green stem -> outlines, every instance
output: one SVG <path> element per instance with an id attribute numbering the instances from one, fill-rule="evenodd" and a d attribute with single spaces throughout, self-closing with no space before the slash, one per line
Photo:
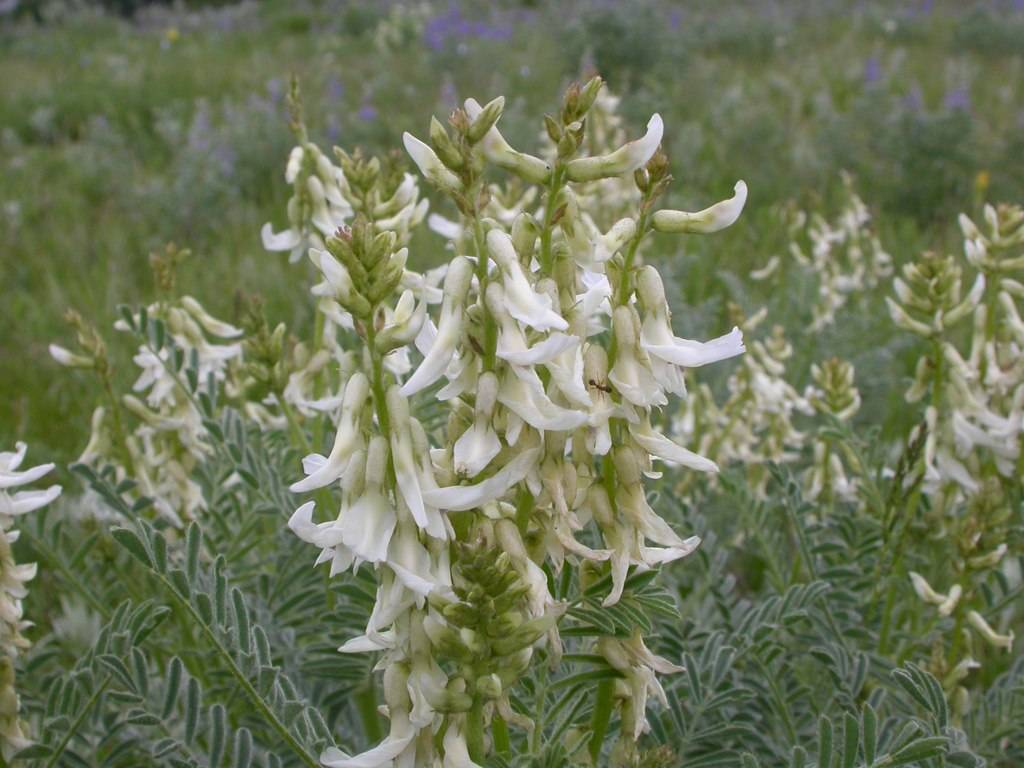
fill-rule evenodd
<path id="1" fill-rule="evenodd" d="M 384 384 L 383 358 L 377 350 L 375 344 L 376 332 L 373 326 L 372 315 L 367 327 L 367 337 L 366 342 L 370 350 L 371 364 L 371 385 L 376 413 L 381 434 L 386 436 L 390 435 L 390 424 L 386 401 L 386 392 Z"/>
<path id="2" fill-rule="evenodd" d="M 310 454 L 314 452 L 309 440 L 299 424 L 295 414 L 294 410 L 281 394 L 277 398 L 279 403 L 288 423 L 294 439 L 301 444 L 303 449 L 306 454 Z"/>
<path id="3" fill-rule="evenodd" d="M 616 306 L 623 306 L 628 303 L 632 289 L 631 272 L 640 243 L 647 232 L 647 214 L 642 212 L 637 224 L 636 233 L 630 243 L 623 261 L 622 271 L 616 292 Z"/>
<path id="4" fill-rule="evenodd" d="M 564 168 L 557 164 L 551 175 L 547 193 L 543 226 L 540 236 L 540 259 L 541 271 L 543 275 L 551 275 L 553 268 L 553 260 L 551 248 L 555 213 L 558 194 L 565 181 Z"/>
<path id="5" fill-rule="evenodd" d="M 101 602 L 84 582 L 80 574 L 73 573 L 66 565 L 64 560 L 46 544 L 44 540 L 27 529 L 23 529 L 34 551 L 47 562 L 48 570 L 58 571 L 64 578 L 68 586 L 80 593 L 94 610 L 106 619 L 110 618 L 109 608 Z"/>
<path id="6" fill-rule="evenodd" d="M 364 733 L 370 743 L 378 743 L 383 737 L 383 729 L 377 708 L 376 689 L 372 678 L 367 680 L 365 686 L 355 693 L 356 704 L 363 727 Z"/>
<path id="7" fill-rule="evenodd" d="M 55 748 L 49 759 L 45 765 L 45 768 L 53 768 L 70 742 L 77 730 L 105 691 L 111 680 L 111 675 L 108 675 L 92 695 L 86 702 L 78 716 Z"/>

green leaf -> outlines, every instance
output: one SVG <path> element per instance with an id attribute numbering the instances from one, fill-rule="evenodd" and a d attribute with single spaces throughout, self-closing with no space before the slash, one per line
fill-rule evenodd
<path id="1" fill-rule="evenodd" d="M 208 762 L 210 768 L 216 768 L 221 765 L 225 753 L 227 733 L 226 710 L 222 704 L 218 703 L 212 706 L 210 712 L 210 720 Z"/>
<path id="2" fill-rule="evenodd" d="M 842 768 L 854 768 L 857 756 L 860 738 L 860 732 L 858 719 L 853 714 L 846 712 L 844 716 L 844 738 L 843 751 L 841 761 Z"/>
<path id="3" fill-rule="evenodd" d="M 833 752 L 833 726 L 831 721 L 827 716 L 822 715 L 819 720 L 818 760 L 817 763 L 820 768 L 825 768 L 831 765 L 831 760 Z"/>
<path id="4" fill-rule="evenodd" d="M 949 740 L 945 737 L 925 737 L 912 742 L 896 752 L 890 755 L 890 760 L 885 764 L 893 766 L 905 765 L 911 763 L 926 760 L 942 754 L 946 751 Z"/>
<path id="5" fill-rule="evenodd" d="M 153 568 L 153 561 L 150 556 L 140 537 L 134 532 L 126 528 L 115 527 L 111 531 L 112 537 L 134 557 L 149 568 Z"/>
<path id="6" fill-rule="evenodd" d="M 875 758 L 877 751 L 877 716 L 875 710 L 869 703 L 865 703 L 862 712 L 862 745 L 865 763 L 869 766 L 875 762 Z"/>
<path id="7" fill-rule="evenodd" d="M 179 656 L 174 656 L 168 666 L 164 698 L 161 714 L 162 719 L 168 719 L 174 711 L 181 685 L 183 674 L 183 664 Z"/>

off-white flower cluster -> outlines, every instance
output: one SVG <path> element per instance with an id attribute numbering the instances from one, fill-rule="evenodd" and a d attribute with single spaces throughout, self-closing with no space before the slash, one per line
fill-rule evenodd
<path id="1" fill-rule="evenodd" d="M 116 399 L 110 389 L 110 403 L 94 409 L 90 439 L 78 461 L 89 465 L 109 464 L 117 468 L 118 480 L 130 477 L 138 482 L 137 493 L 152 500 L 156 511 L 174 526 L 181 527 L 185 521 L 196 518 L 206 504 L 200 488 L 193 478 L 195 467 L 212 453 L 202 416 L 174 358 L 175 354 L 196 371 L 197 391 L 204 391 L 212 380 L 222 385 L 229 376 L 230 367 L 242 359 L 241 330 L 210 315 L 196 299 L 187 296 L 155 302 L 130 318 L 120 318 L 113 327 L 126 333 L 138 325 L 144 312 L 147 324 L 161 323 L 166 343 L 158 345 L 150 340 L 141 343 L 132 360 L 140 371 L 130 393 Z M 84 329 L 78 320 L 80 351 L 74 352 L 55 344 L 50 345 L 51 356 L 64 366 L 97 370 L 103 378 L 109 375 L 105 347 L 91 329 Z M 125 423 L 132 417 L 136 426 L 129 431 Z"/>
<path id="2" fill-rule="evenodd" d="M 674 432 L 691 448 L 721 464 L 738 463 L 745 466 L 752 493 L 763 495 L 768 477 L 765 465 L 768 461 L 780 464 L 798 462 L 809 437 L 793 424 L 796 414 L 810 415 L 814 411 L 809 401 L 788 382 L 787 362 L 792 355 L 792 348 L 781 326 L 774 326 L 768 335 L 751 343 L 741 364 L 727 381 L 728 399 L 719 407 L 708 385 L 703 383 L 682 403 L 682 408 L 673 423 Z M 762 310 L 740 322 L 745 333 L 752 333 L 767 315 Z M 691 481 L 685 477 L 681 482 L 687 487 Z"/>
<path id="3" fill-rule="evenodd" d="M 643 478 L 656 474 L 655 460 L 713 473 L 716 464 L 672 441 L 656 428 L 657 411 L 685 391 L 682 371 L 743 353 L 739 329 L 706 343 L 676 337 L 659 273 L 642 263 L 641 245 L 651 233 L 714 232 L 736 221 L 747 191 L 741 181 L 733 198 L 696 213 L 651 209 L 669 183 L 660 116 L 654 114 L 640 139 L 582 155 L 586 122 L 603 83 L 597 78 L 569 91 L 559 116 L 547 119 L 547 132 L 558 149 L 548 160 L 512 149 L 497 127 L 505 102 L 500 98 L 482 106 L 470 98 L 450 119 L 450 129 L 433 120 L 428 144 L 405 133 L 405 148 L 425 179 L 450 198 L 460 215 L 458 222 L 432 217 L 431 226 L 447 235 L 455 255 L 441 272 L 419 274 L 409 269 L 406 232 L 380 193 L 386 182 L 379 171 L 356 184 L 351 175 L 368 160 L 339 171 L 304 145 L 289 163 L 289 178 L 298 183 L 304 167 L 310 170 L 289 206 L 290 231 L 267 245 L 289 250 L 305 248 L 323 281 L 314 288 L 322 312 L 353 328 L 361 343 L 351 352 L 331 351 L 344 377 L 322 397 L 334 397 L 338 415 L 331 451 L 307 455 L 294 493 L 329 492 L 338 508 L 317 509 L 313 500 L 299 506 L 289 524 L 298 536 L 321 549 L 317 563 L 329 563 L 332 575 L 368 563 L 377 575 L 377 599 L 364 634 L 345 643 L 343 653 L 380 651 L 390 735 L 355 758 L 332 748 L 321 759 L 334 768 L 481 764 L 492 746 L 486 733 L 500 722 L 532 729 L 533 723 L 511 707 L 510 692 L 541 645 L 555 662 L 562 652 L 557 622 L 567 607 L 552 596 L 543 565 L 560 571 L 568 562 L 612 577 L 603 603 L 613 607 L 622 597 L 629 568 L 650 569 L 688 555 L 700 541 L 678 533 L 648 505 Z M 648 695 L 666 700 L 656 675 L 681 669 L 651 653 L 638 634 L 631 639 L 604 637 L 592 647 L 620 674 L 613 693 L 622 721 L 618 754 L 630 754 L 645 728 Z M 634 210 L 602 229 L 587 211 L 587 193 L 608 180 L 624 180 L 637 188 Z M 450 414 L 442 434 L 430 434 L 414 413 L 422 397 L 446 402 Z M 409 225 L 422 218 L 414 185 L 402 195 Z M 485 175 L 491 167 L 509 172 L 515 181 L 498 188 Z"/>
<path id="4" fill-rule="evenodd" d="M 982 226 L 961 214 L 960 226 L 964 236 L 964 258 L 928 253 L 906 267 L 894 283 L 896 298 L 887 299 L 892 319 L 898 326 L 929 341 L 929 349 L 920 359 L 906 400 L 924 403 L 924 445 L 919 474 L 931 508 L 931 522 L 951 548 L 945 591 L 937 590 L 919 573 L 910 573 L 912 584 L 920 599 L 935 606 L 938 616 L 954 618 L 953 656 L 946 665 L 960 710 L 966 707 L 966 690 L 958 684 L 978 662 L 969 627 L 986 643 L 1001 650 L 1013 647 L 1013 631 L 1000 631 L 979 610 L 979 584 L 984 573 L 1003 566 L 1010 515 L 1009 496 L 1021 473 L 1021 434 L 1024 429 L 1024 324 L 1020 319 L 1024 287 L 1017 278 L 1024 265 L 1024 210 L 1017 206 L 985 206 Z"/>
<path id="5" fill-rule="evenodd" d="M 12 546 L 20 533 L 12 529 L 16 518 L 50 504 L 61 492 L 60 485 L 52 485 L 44 490 L 18 490 L 24 486 L 34 483 L 54 469 L 53 463 L 20 470 L 27 448 L 24 443 L 17 443 L 15 452 L 0 452 L 0 755 L 6 763 L 15 754 L 32 744 L 19 719 L 19 698 L 15 687 L 14 662 L 30 644 L 21 632 L 32 625 L 23 618 L 22 602 L 27 593 L 26 583 L 36 575 L 35 563 L 19 564 L 14 561 Z"/>
<path id="6" fill-rule="evenodd" d="M 837 314 L 852 297 L 864 295 L 892 275 L 892 258 L 881 244 L 872 226 L 870 212 L 853 187 L 852 177 L 844 172 L 842 177 L 845 194 L 844 207 L 832 221 L 816 212 L 808 216 L 805 211 L 787 212 L 786 216 L 791 239 L 789 246 L 790 254 L 798 265 L 816 280 L 816 296 L 812 308 L 811 331 L 819 331 L 833 324 Z M 751 273 L 754 280 L 767 280 L 781 277 L 785 269 L 780 256 L 774 256 L 761 268 Z"/>
<path id="7" fill-rule="evenodd" d="M 1024 268 L 1024 257 L 1019 254 L 1019 245 L 1024 242 L 1024 214 L 1019 207 L 985 208 L 986 232 L 963 215 L 960 220 L 965 239 L 966 265 L 953 256 L 926 253 L 919 261 L 907 265 L 894 283 L 896 299 L 887 299 L 894 323 L 932 342 L 931 353 L 920 358 L 907 398 L 910 402 L 926 401 L 925 483 L 941 508 L 981 491 L 987 476 L 1013 477 L 1017 469 L 1024 398 L 1024 366 L 1020 355 L 1024 342 L 1024 324 L 1020 316 L 1024 287 L 1013 275 Z M 961 345 L 957 329 L 970 318 L 973 322 L 969 345 Z M 969 290 L 964 290 L 964 267 L 972 265 L 977 271 Z"/>

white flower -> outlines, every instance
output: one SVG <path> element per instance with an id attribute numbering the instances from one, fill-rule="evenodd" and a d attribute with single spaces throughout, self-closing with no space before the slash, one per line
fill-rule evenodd
<path id="1" fill-rule="evenodd" d="M 384 676 L 384 691 L 391 723 L 390 733 L 384 741 L 367 751 L 355 756 L 350 756 L 335 748 L 330 748 L 321 754 L 320 763 L 328 768 L 394 768 L 399 757 L 408 750 L 412 750 L 413 759 L 415 759 L 415 749 L 414 740 L 418 732 L 410 720 L 411 703 L 407 689 L 408 671 L 404 664 L 393 663 L 386 668 Z M 403 761 L 397 764 L 414 766 L 416 763 Z"/>
<path id="2" fill-rule="evenodd" d="M 443 768 L 482 768 L 470 758 L 465 736 L 458 723 L 450 723 L 443 739 L 444 755 Z"/>
<path id="3" fill-rule="evenodd" d="M 496 376 L 491 372 L 487 372 L 478 379 L 473 423 L 459 438 L 454 445 L 453 454 L 455 470 L 459 476 L 474 477 L 486 468 L 501 450 L 501 442 L 491 422 L 491 418 L 497 398 L 498 384 Z"/>
<path id="4" fill-rule="evenodd" d="M 624 679 L 620 686 L 633 705 L 627 710 L 629 718 L 622 726 L 636 741 L 649 728 L 646 718 L 646 707 L 648 695 L 652 694 L 665 706 L 668 702 L 665 693 L 654 673 L 668 674 L 680 672 L 685 669 L 651 653 L 638 634 L 628 640 L 622 640 L 608 636 L 603 637 L 598 641 L 597 650 L 611 666 L 622 674 Z"/>
<path id="5" fill-rule="evenodd" d="M 641 346 L 650 358 L 653 373 L 659 384 L 667 390 L 678 395 L 685 395 L 685 385 L 680 367 L 698 367 L 742 354 L 745 350 L 742 333 L 739 328 L 734 327 L 730 333 L 707 342 L 693 341 L 674 336 L 671 325 L 671 314 L 668 307 L 661 278 L 656 269 L 648 265 L 640 273 L 638 280 L 638 294 L 646 312 L 643 320 L 640 337 Z"/>
<path id="6" fill-rule="evenodd" d="M 620 306 L 615 309 L 613 316 L 613 327 L 616 343 L 616 359 L 607 377 L 624 399 L 641 408 L 647 408 L 668 404 L 665 394 L 652 372 L 649 359 L 640 346 L 637 330 L 638 323 L 633 308 L 625 306 Z"/>
<path id="7" fill-rule="evenodd" d="M 574 159 L 567 164 L 566 171 L 569 180 L 577 182 L 588 181 L 624 175 L 632 172 L 645 165 L 654 154 L 661 142 L 664 128 L 662 118 L 656 113 L 650 118 L 645 135 L 639 139 L 626 144 L 610 154 L 592 157 Z"/>
<path id="8" fill-rule="evenodd" d="M 492 229 L 487 235 L 486 241 L 489 253 L 502 271 L 502 280 L 508 313 L 517 320 L 539 331 L 555 329 L 565 331 L 568 327 L 566 320 L 553 310 L 551 297 L 545 294 L 537 293 L 530 284 L 520 264 L 510 236 L 499 229 Z"/>
<path id="9" fill-rule="evenodd" d="M 587 414 L 557 405 L 548 396 L 538 375 L 532 368 L 516 368 L 505 372 L 498 394 L 498 401 L 529 425 L 538 430 L 568 431 L 580 426 L 587 421 Z M 514 443 L 515 439 L 506 434 L 507 439 Z"/>
<path id="10" fill-rule="evenodd" d="M 953 586 L 947 595 L 935 591 L 923 576 L 916 572 L 911 571 L 908 575 L 911 580 L 913 587 L 919 598 L 928 603 L 938 606 L 940 615 L 947 616 L 952 613 L 962 594 L 962 587 L 958 584 Z"/>
<path id="11" fill-rule="evenodd" d="M 451 595 L 451 578 L 445 563 L 435 564 L 429 551 L 419 540 L 416 527 L 406 518 L 398 527 L 391 539 L 387 559 L 387 565 L 395 574 L 404 587 L 416 595 L 416 604 L 423 608 L 424 598 L 434 593 Z"/>
<path id="12" fill-rule="evenodd" d="M 540 453 L 540 448 L 532 447 L 519 454 L 492 476 L 476 484 L 450 486 L 424 492 L 424 500 L 438 508 L 453 511 L 459 511 L 473 509 L 500 498 L 510 489 L 525 478 L 536 463 Z"/>
<path id="13" fill-rule="evenodd" d="M 91 368 L 94 364 L 93 359 L 86 356 L 76 354 L 65 348 L 56 344 L 49 344 L 49 352 L 52 358 L 59 364 L 66 367 L 79 368 Z"/>
<path id="14" fill-rule="evenodd" d="M 40 465 L 26 470 L 16 471 L 23 460 L 27 450 L 27 445 L 23 442 L 17 442 L 15 452 L 0 452 L 0 487 L 5 489 L 30 483 L 42 477 L 54 468 L 55 464 Z"/>
<path id="15" fill-rule="evenodd" d="M 243 334 L 242 330 L 210 315 L 202 305 L 195 298 L 185 295 L 180 300 L 182 307 L 197 320 L 204 330 L 213 335 L 222 338 L 236 338 Z"/>
<path id="16" fill-rule="evenodd" d="M 292 493 L 302 493 L 326 486 L 340 478 L 353 454 L 361 444 L 360 426 L 361 412 L 367 400 L 370 388 L 368 379 L 360 372 L 356 372 L 346 384 L 341 414 L 331 454 L 326 458 L 319 454 L 311 454 L 303 459 L 303 469 L 308 477 L 293 484 L 289 489 Z"/>
<path id="17" fill-rule="evenodd" d="M 747 198 L 747 186 L 743 180 L 736 182 L 733 197 L 715 204 L 708 208 L 698 212 L 688 212 L 666 209 L 658 211 L 652 216 L 651 223 L 656 231 L 670 233 L 699 233 L 704 234 L 716 232 L 729 226 L 737 220 L 743 209 Z"/>
<path id="18" fill-rule="evenodd" d="M 507 310 L 504 291 L 498 283 L 490 283 L 487 288 L 486 295 L 488 307 L 500 326 L 496 349 L 496 356 L 518 366 L 530 366 L 549 362 L 563 352 L 579 345 L 579 338 L 558 332 L 553 332 L 532 346 L 528 344 L 525 334 L 517 322 Z"/>
<path id="19" fill-rule="evenodd" d="M 601 315 L 611 316 L 612 312 L 609 300 L 612 294 L 611 286 L 606 274 L 583 270 L 580 277 L 584 292 L 576 296 L 578 313 L 585 320 L 587 337 L 592 336 L 605 330 L 606 324 Z"/>
<path id="20" fill-rule="evenodd" d="M 290 252 L 290 260 L 293 264 L 300 259 L 303 251 L 303 239 L 300 231 L 290 228 L 275 233 L 270 222 L 266 222 L 261 229 L 261 238 L 264 249 L 269 251 L 276 252 L 286 251 Z"/>
<path id="21" fill-rule="evenodd" d="M 418 526 L 434 538 L 448 539 L 448 531 L 436 505 L 426 502 L 423 485 L 424 471 L 430 476 L 429 468 L 416 461 L 412 425 L 414 421 L 409 413 L 408 401 L 396 385 L 387 390 L 386 401 L 391 427 L 391 441 L 393 464 L 399 492 Z M 432 475 L 428 479 L 427 488 L 432 491 L 435 487 Z"/>
<path id="22" fill-rule="evenodd" d="M 457 257 L 450 265 L 444 282 L 444 297 L 436 333 L 424 358 L 419 367 L 401 389 L 401 393 L 408 397 L 436 382 L 444 373 L 456 353 L 463 329 L 463 310 L 472 277 L 472 264 L 465 257 Z M 429 333 L 429 325 L 425 323 L 420 334 Z"/>
<path id="23" fill-rule="evenodd" d="M 645 417 L 639 424 L 630 425 L 630 433 L 634 440 L 645 450 L 654 457 L 699 471 L 706 472 L 718 472 L 718 466 L 712 461 L 681 446 L 654 430 L 650 424 L 649 417 Z"/>

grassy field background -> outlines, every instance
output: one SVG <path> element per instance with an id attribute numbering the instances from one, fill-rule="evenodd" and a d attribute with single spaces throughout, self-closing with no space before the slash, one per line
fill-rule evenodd
<path id="1" fill-rule="evenodd" d="M 69 306 L 109 330 L 118 304 L 146 301 L 153 295 L 147 255 L 173 242 L 194 252 L 181 273 L 181 287 L 230 320 L 241 292 L 263 294 L 271 317 L 301 329 L 312 321 L 305 269 L 261 248 L 258 229 L 267 219 L 281 225 L 287 190 L 282 171 L 291 142 L 284 99 L 290 75 L 300 77 L 311 136 L 320 143 L 387 151 L 399 146 L 403 129 L 425 134 L 430 114 L 445 115 L 465 96 L 509 98 L 502 129 L 518 146 L 537 147 L 539 127 L 526 117 L 555 109 L 567 83 L 595 67 L 623 99 L 622 110 L 634 133 L 655 109 L 663 114 L 674 177 L 672 206 L 702 206 L 727 195 L 736 178 L 746 179 L 752 194 L 742 224 L 710 242 L 672 240 L 657 256 L 675 279 L 671 289 L 680 333 L 697 337 L 721 326 L 727 299 L 750 311 L 767 304 L 771 321 L 805 329 L 813 290 L 795 278 L 785 292 L 769 291 L 747 279 L 749 272 L 787 250 L 790 235 L 779 212 L 787 206 L 834 214 L 845 169 L 873 213 L 873 226 L 898 265 L 927 249 L 960 249 L 956 213 L 978 211 L 982 201 L 1024 201 L 1024 9 L 1015 2 L 957 3 L 619 3 L 578 1 L 557 4 L 270 2 L 199 8 L 145 8 L 130 16 L 89 7 L 27 4 L 0 18 L 0 444 L 29 440 L 37 456 L 71 460 L 83 447 L 96 394 L 93 380 L 61 369 L 47 355 L 47 344 L 69 337 L 61 315 Z M 883 316 L 884 284 L 858 317 L 798 344 L 799 365 L 835 352 L 854 358 L 869 417 L 884 406 L 899 419 L 903 388 L 892 384 L 913 367 Z M 443 260 L 443 240 L 422 234 L 410 250 L 416 264 Z M 131 381 L 130 350 L 109 331 L 122 377 Z"/>

